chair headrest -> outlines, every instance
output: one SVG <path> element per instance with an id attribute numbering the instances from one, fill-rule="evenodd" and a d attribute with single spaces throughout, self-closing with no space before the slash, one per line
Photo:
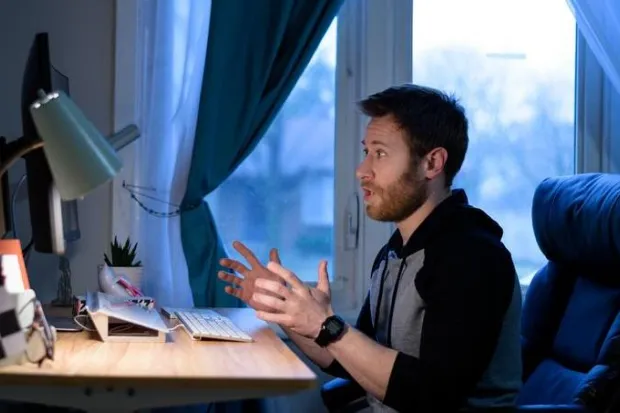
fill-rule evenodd
<path id="1" fill-rule="evenodd" d="M 596 173 L 550 178 L 544 180 L 537 188 L 534 195 L 532 214 L 534 234 L 541 250 L 548 260 L 558 263 L 575 264 L 581 268 L 585 266 L 599 269 L 620 264 L 620 175 Z"/>

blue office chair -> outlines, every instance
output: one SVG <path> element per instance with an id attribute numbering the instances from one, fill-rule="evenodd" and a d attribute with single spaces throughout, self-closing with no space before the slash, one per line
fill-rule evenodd
<path id="1" fill-rule="evenodd" d="M 592 411 L 606 411 L 615 396 L 614 391 L 620 389 L 620 381 L 617 377 L 620 358 L 620 176 L 607 174 L 580 174 L 572 176 L 547 179 L 540 184 L 534 195 L 532 216 L 534 231 L 539 247 L 549 261 L 534 277 L 525 297 L 522 316 L 522 342 L 524 366 L 524 385 L 517 399 L 520 406 L 536 405 L 566 406 L 576 411 L 585 411 L 584 405 L 590 406 Z"/>
<path id="2" fill-rule="evenodd" d="M 605 174 L 580 174 L 573 176 L 545 179 L 535 191 L 532 213 L 534 232 L 538 243 L 548 262 L 534 277 L 527 291 L 523 306 L 522 339 L 524 370 L 524 383 L 518 398 L 517 412 L 545 413 L 576 412 L 619 413 L 620 406 L 620 176 Z M 351 412 L 359 410 L 363 403 L 364 392 L 358 384 L 343 379 L 335 379 L 322 386 L 323 401 L 330 412 Z"/>

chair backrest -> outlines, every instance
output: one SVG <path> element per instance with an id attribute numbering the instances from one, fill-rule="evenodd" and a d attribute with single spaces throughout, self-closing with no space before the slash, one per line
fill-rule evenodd
<path id="1" fill-rule="evenodd" d="M 532 215 L 534 231 L 539 247 L 549 261 L 534 277 L 528 289 L 523 306 L 522 335 L 524 370 L 524 385 L 518 399 L 519 405 L 540 404 L 572 404 L 588 384 L 607 371 L 610 365 L 620 360 L 620 247 L 620 176 L 607 174 L 580 174 L 572 176 L 547 179 L 540 184 L 534 195 Z"/>

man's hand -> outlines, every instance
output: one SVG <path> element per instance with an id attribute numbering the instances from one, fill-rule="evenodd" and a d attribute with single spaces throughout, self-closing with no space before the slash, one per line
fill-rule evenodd
<path id="1" fill-rule="evenodd" d="M 225 291 L 229 294 L 238 298 L 255 310 L 269 311 L 270 307 L 264 306 L 257 302 L 252 298 L 257 289 L 255 284 L 257 280 L 262 278 L 269 280 L 280 281 L 280 277 L 268 270 L 246 246 L 240 242 L 235 241 L 232 246 L 243 256 L 250 266 L 250 269 L 240 262 L 232 259 L 226 258 L 220 260 L 220 265 L 236 272 L 242 276 L 239 276 L 234 273 L 222 271 L 218 271 L 218 277 L 231 285 L 225 286 Z M 280 260 L 278 252 L 275 248 L 270 251 L 270 261 L 280 264 Z"/>
<path id="2" fill-rule="evenodd" d="M 271 261 L 266 268 L 281 278 L 277 281 L 270 279 L 256 279 L 256 286 L 270 293 L 266 294 L 259 291 L 255 292 L 252 299 L 256 302 L 270 309 L 269 311 L 257 311 L 257 317 L 265 321 L 276 323 L 308 338 L 315 339 L 319 334 L 322 324 L 328 316 L 333 315 L 326 261 L 321 261 L 319 268 L 319 277 L 316 289 L 307 286 L 292 272 L 282 267 L 279 263 Z M 288 285 L 285 285 L 280 281 L 284 281 Z"/>

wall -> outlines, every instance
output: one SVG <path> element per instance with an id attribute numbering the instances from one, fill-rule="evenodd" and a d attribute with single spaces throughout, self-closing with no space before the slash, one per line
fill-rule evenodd
<path id="1" fill-rule="evenodd" d="M 85 113 L 104 134 L 111 133 L 113 122 L 114 48 L 114 1 L 106 0 L 0 0 L 0 134 L 11 139 L 21 135 L 20 101 L 21 78 L 28 52 L 36 32 L 45 31 L 49 32 L 51 56 L 54 65 L 70 79 L 70 88 L 72 97 Z M 88 288 L 93 290 L 96 286 L 96 267 L 102 260 L 102 255 L 111 237 L 111 185 L 105 185 L 89 195 L 79 202 L 79 212 L 81 239 L 67 248 L 71 264 L 74 293 L 82 293 Z M 33 287 L 42 301 L 49 302 L 55 297 L 58 274 L 58 257 L 32 252 L 29 262 L 28 271 Z M 16 209 L 17 226 L 23 246 L 30 240 L 30 234 L 26 190 L 22 187 L 20 200 Z M 10 180 L 14 186 L 24 172 L 23 160 L 10 170 Z"/>

